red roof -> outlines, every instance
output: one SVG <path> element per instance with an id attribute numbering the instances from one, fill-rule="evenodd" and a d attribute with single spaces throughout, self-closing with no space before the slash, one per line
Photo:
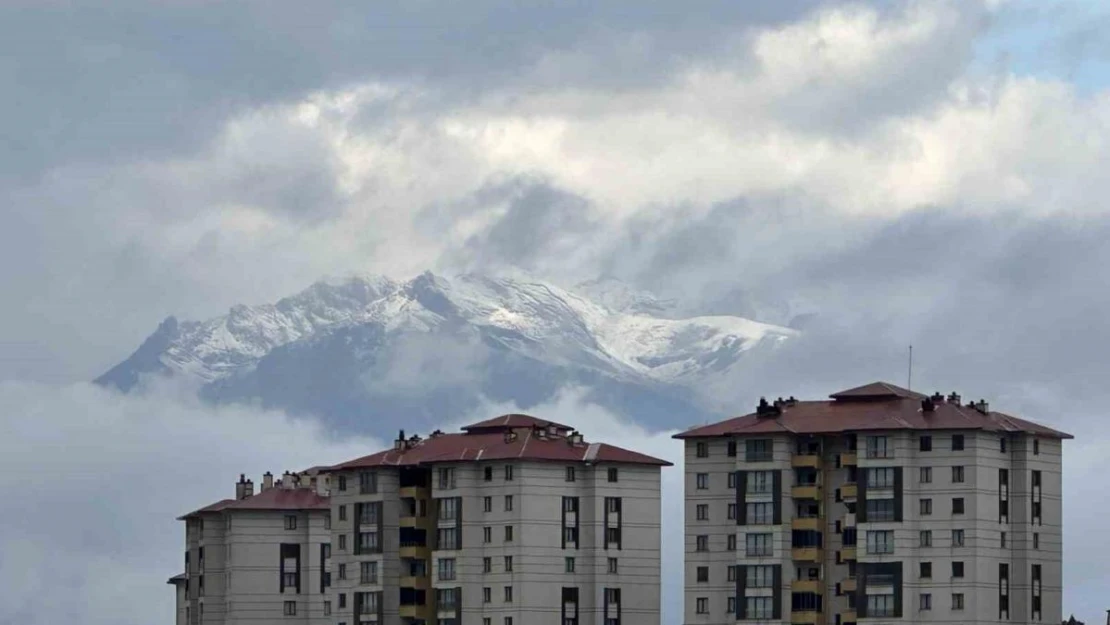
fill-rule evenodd
<path id="1" fill-rule="evenodd" d="M 586 443 L 570 444 L 564 436 L 542 437 L 532 430 L 524 430 L 511 440 L 507 441 L 504 433 L 477 433 L 443 434 L 418 441 L 413 447 L 400 451 L 394 449 L 386 450 L 333 466 L 332 471 L 383 466 L 405 466 L 441 462 L 523 459 L 528 460 L 574 462 L 602 462 L 670 466 L 670 462 L 611 445 L 600 443 Z"/>
<path id="2" fill-rule="evenodd" d="M 329 498 L 307 488 L 284 488 L 276 486 L 241 500 L 226 499 L 182 516 L 179 520 L 185 519 L 199 514 L 229 511 L 256 510 L 302 510 L 329 509 Z"/>
<path id="3" fill-rule="evenodd" d="M 499 416 L 460 428 L 465 432 L 477 433 L 481 431 L 497 431 L 502 432 L 509 429 L 524 428 L 545 428 L 549 426 L 554 426 L 558 429 L 568 431 L 574 428 L 554 422 L 543 420 L 530 415 L 513 413 Z"/>
<path id="4" fill-rule="evenodd" d="M 799 401 L 781 406 L 781 414 L 774 416 L 760 416 L 754 413 L 691 429 L 673 436 L 677 439 L 779 433 L 804 434 L 828 434 L 857 431 L 892 430 L 978 430 L 1002 432 L 1022 432 L 1055 438 L 1070 439 L 1072 435 L 999 412 L 984 413 L 973 407 L 938 401 L 933 412 L 922 411 L 922 400 L 925 396 L 886 383 L 878 382 L 831 395 L 834 401 Z"/>

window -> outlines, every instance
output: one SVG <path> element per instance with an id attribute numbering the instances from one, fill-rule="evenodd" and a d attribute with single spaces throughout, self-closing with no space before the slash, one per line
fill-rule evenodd
<path id="1" fill-rule="evenodd" d="M 1040 534 L 1035 532 L 1034 534 L 1033 532 L 1033 549 L 1035 550 L 1039 550 L 1040 546 L 1039 535 Z"/>
<path id="2" fill-rule="evenodd" d="M 964 466 L 952 466 L 952 483 L 964 483 Z"/>
<path id="3" fill-rule="evenodd" d="M 867 554 L 889 554 L 894 552 L 894 532 L 891 530 L 873 531 L 875 530 L 867 531 Z"/>
<path id="4" fill-rule="evenodd" d="M 735 534 L 730 533 L 727 537 L 727 551 L 737 551 L 737 538 Z"/>
<path id="5" fill-rule="evenodd" d="M 483 587 L 482 591 L 483 597 L 483 603 L 491 603 L 492 599 L 491 598 L 491 587 Z"/>
<path id="6" fill-rule="evenodd" d="M 920 594 L 919 601 L 919 609 L 923 611 L 931 610 L 931 595 L 927 593 L 922 593 L 924 594 Z"/>
<path id="7" fill-rule="evenodd" d="M 347 548 L 347 534 L 339 534 L 338 539 L 338 549 L 341 551 L 345 551 Z"/>
<path id="8" fill-rule="evenodd" d="M 450 581 L 456 579 L 456 562 L 455 558 L 439 558 L 437 562 L 437 579 L 443 581 Z"/>
<path id="9" fill-rule="evenodd" d="M 492 558 L 488 556 L 482 558 L 483 568 L 482 572 L 485 574 L 492 572 Z"/>
<path id="10" fill-rule="evenodd" d="M 488 543 L 492 542 L 492 528 L 487 526 L 488 527 L 483 527 L 483 542 Z"/>
<path id="11" fill-rule="evenodd" d="M 727 457 L 737 457 L 737 445 L 736 441 L 731 440 L 727 442 Z"/>
<path id="12" fill-rule="evenodd" d="M 697 583 L 708 583 L 709 579 L 709 570 L 707 566 L 698 566 L 696 570 L 696 579 Z"/>
<path id="13" fill-rule="evenodd" d="M 921 467 L 919 470 L 919 483 L 931 483 L 931 467 Z"/>
<path id="14" fill-rule="evenodd" d="M 569 544 L 573 543 L 577 544 L 578 540 L 578 528 L 574 527 L 564 527 L 563 529 L 564 541 Z"/>
<path id="15" fill-rule="evenodd" d="M 346 505 L 340 505 L 338 508 L 338 515 L 340 521 L 347 521 L 347 510 Z"/>
<path id="16" fill-rule="evenodd" d="M 347 491 L 346 484 L 346 475 L 338 475 L 338 491 Z"/>
<path id="17" fill-rule="evenodd" d="M 953 498 L 952 503 L 952 514 L 964 514 L 964 498 Z"/>
<path id="18" fill-rule="evenodd" d="M 513 495 L 504 495 L 504 511 L 513 511 Z"/>
<path id="19" fill-rule="evenodd" d="M 458 507 L 460 503 L 460 499 L 452 497 L 450 498 L 442 498 L 435 500 L 438 504 L 438 519 L 442 521 L 449 521 L 456 520 L 458 516 Z"/>
<path id="20" fill-rule="evenodd" d="M 919 547 L 931 547 L 931 530 L 921 530 L 919 536 Z"/>
<path id="21" fill-rule="evenodd" d="M 331 606 L 331 601 L 324 601 L 323 608 L 323 615 L 328 616 L 332 614 Z"/>
<path id="22" fill-rule="evenodd" d="M 708 598 L 704 597 L 698 597 L 696 600 L 696 613 L 701 614 L 709 614 L 708 605 Z"/>
<path id="23" fill-rule="evenodd" d="M 964 449 L 964 435 L 952 435 L 952 450 L 958 451 Z"/>
<path id="24" fill-rule="evenodd" d="M 703 552 L 708 551 L 708 535 L 697 535 L 696 538 L 696 551 Z"/>
<path id="25" fill-rule="evenodd" d="M 342 609 L 346 607 L 346 593 L 338 593 L 338 608 Z"/>
<path id="26" fill-rule="evenodd" d="M 696 509 L 696 516 L 697 520 L 702 521 L 708 520 L 708 504 L 697 504 Z"/>
<path id="27" fill-rule="evenodd" d="M 1034 439 L 1033 442 L 1033 454 L 1035 455 L 1039 455 L 1039 439 Z"/>
<path id="28" fill-rule="evenodd" d="M 874 522 L 895 521 L 895 503 L 894 499 L 868 499 L 866 502 L 867 522 Z"/>
<path id="29" fill-rule="evenodd" d="M 737 578 L 737 566 L 731 565 L 726 567 L 726 581 L 731 582 L 735 582 Z"/>
<path id="30" fill-rule="evenodd" d="M 332 528 L 331 517 L 329 512 L 328 514 L 324 516 L 324 529 L 329 530 Z M 231 518 L 229 515 L 228 520 L 229 518 L 229 522 Z"/>
<path id="31" fill-rule="evenodd" d="M 295 530 L 297 526 L 297 517 L 294 515 L 285 515 L 285 530 Z"/>
<path id="32" fill-rule="evenodd" d="M 736 472 L 729 472 L 727 475 L 727 489 L 736 489 Z"/>
<path id="33" fill-rule="evenodd" d="M 607 565 L 607 572 L 610 574 L 618 574 L 618 559 L 612 557 L 608 558 Z"/>
<path id="34" fill-rule="evenodd" d="M 338 565 L 337 573 L 338 579 L 343 580 L 347 579 L 346 570 L 346 564 L 342 563 Z M 287 585 L 295 585 L 295 579 L 295 573 L 288 573 L 285 575 L 294 576 L 289 579 L 294 580 L 293 582 L 287 582 L 286 586 Z"/>
<path id="35" fill-rule="evenodd" d="M 360 563 L 360 584 L 374 584 L 378 583 L 378 564 L 374 561 L 366 561 Z"/>
<path id="36" fill-rule="evenodd" d="M 488 513 L 492 511 L 492 496 L 485 496 L 483 499 L 483 511 Z"/>
<path id="37" fill-rule="evenodd" d="M 618 482 L 618 468 L 612 467 L 607 469 L 607 482 L 614 483 Z"/>
<path id="38" fill-rule="evenodd" d="M 699 490 L 703 490 L 708 489 L 708 481 L 709 477 L 707 473 L 696 473 L 696 488 Z"/>
<path id="39" fill-rule="evenodd" d="M 727 520 L 736 520 L 737 516 L 737 504 L 733 503 L 729 503 L 727 506 Z"/>
<path id="40" fill-rule="evenodd" d="M 964 578 L 964 563 L 961 561 L 952 562 L 952 578 Z"/>
<path id="41" fill-rule="evenodd" d="M 1002 453 L 1006 453 L 1007 451 L 1007 440 L 1004 436 L 999 439 L 1000 441 L 1000 452 Z"/>
<path id="42" fill-rule="evenodd" d="M 762 619 L 764 620 L 772 618 L 773 612 L 773 597 L 745 597 L 747 618 L 752 619 Z"/>
<path id="43" fill-rule="evenodd" d="M 357 536 L 358 542 L 356 546 L 357 553 L 372 553 L 380 551 L 379 533 L 375 532 L 360 532 Z"/>
<path id="44" fill-rule="evenodd" d="M 889 440 L 887 436 L 866 436 L 866 458 L 888 458 L 892 457 L 891 451 L 889 447 Z"/>
<path id="45" fill-rule="evenodd" d="M 294 616 L 297 614 L 295 601 L 284 601 L 284 608 L 283 612 L 285 616 Z"/>
<path id="46" fill-rule="evenodd" d="M 1041 524 L 1042 509 L 1042 505 L 1040 501 L 1034 501 L 1032 504 L 1032 521 Z"/>
<path id="47" fill-rule="evenodd" d="M 871 468 L 867 469 L 867 483 L 869 488 L 878 489 L 893 488 L 894 484 L 894 477 L 895 473 L 894 468 L 887 467 L 885 468 Z"/>
<path id="48" fill-rule="evenodd" d="M 483 480 L 487 482 L 491 482 L 493 478 L 493 466 L 485 466 L 483 472 Z"/>
<path id="49" fill-rule="evenodd" d="M 924 435 L 919 437 L 919 447 L 920 451 L 932 451 L 932 441 L 931 436 Z"/>
<path id="50" fill-rule="evenodd" d="M 708 449 L 708 443 L 700 441 L 696 443 L 696 456 L 699 458 L 705 458 L 709 456 Z"/>
<path id="51" fill-rule="evenodd" d="M 575 557 L 565 557 L 565 573 L 575 573 Z"/>
<path id="52" fill-rule="evenodd" d="M 504 529 L 504 542 L 513 542 L 513 526 L 507 525 Z"/>
<path id="53" fill-rule="evenodd" d="M 919 565 L 919 577 L 922 579 L 930 579 L 932 575 L 932 567 L 931 562 L 920 562 Z"/>
<path id="54" fill-rule="evenodd" d="M 576 468 L 573 466 L 567 466 L 565 474 L 565 482 L 576 482 Z"/>
<path id="55" fill-rule="evenodd" d="M 774 581 L 774 566 L 746 566 L 745 583 L 747 588 L 769 588 L 773 587 Z"/>
<path id="56" fill-rule="evenodd" d="M 450 489 L 454 489 L 456 486 L 456 475 L 455 468 L 451 467 L 441 468 L 438 471 L 438 488 L 443 490 Z"/>
<path id="57" fill-rule="evenodd" d="M 920 515 L 924 516 L 932 514 L 932 499 L 920 499 L 919 503 L 919 507 Z"/>
<path id="58" fill-rule="evenodd" d="M 1000 548 L 1006 549 L 1007 545 L 1007 533 L 1003 530 L 1000 534 Z"/>
<path id="59" fill-rule="evenodd" d="M 774 507 L 773 502 L 763 502 L 759 503 L 746 503 L 746 511 L 747 523 L 751 525 L 769 525 L 773 524 L 773 517 Z"/>
<path id="60" fill-rule="evenodd" d="M 514 470 L 513 465 L 505 465 L 504 470 L 504 477 L 505 481 L 512 481 L 514 478 Z"/>
<path id="61" fill-rule="evenodd" d="M 754 471 L 747 473 L 746 480 L 746 493 L 751 494 L 768 494 L 772 492 L 773 488 L 773 472 L 769 471 Z"/>
<path id="62" fill-rule="evenodd" d="M 964 546 L 964 538 L 965 534 L 963 529 L 953 529 L 952 532 L 952 547 L 960 547 Z"/>
<path id="63" fill-rule="evenodd" d="M 504 572 L 513 572 L 513 556 L 503 556 Z"/>
<path id="64" fill-rule="evenodd" d="M 369 471 L 364 471 L 359 473 L 359 490 L 360 494 L 374 494 L 378 492 L 377 477 L 376 473 Z"/>
<path id="65" fill-rule="evenodd" d="M 867 616 L 874 618 L 888 618 L 894 615 L 894 594 L 869 594 L 867 597 Z"/>
<path id="66" fill-rule="evenodd" d="M 730 614 L 734 613 L 736 604 L 735 605 L 736 597 L 734 596 L 727 597 L 726 612 Z"/>
<path id="67" fill-rule="evenodd" d="M 772 553 L 772 534 L 768 533 L 750 533 L 745 535 L 746 545 L 746 557 L 770 556 Z"/>
<path id="68" fill-rule="evenodd" d="M 745 441 L 745 458 L 746 462 L 767 462 L 772 460 L 772 439 L 750 439 Z"/>
<path id="69" fill-rule="evenodd" d="M 1037 470 L 1034 470 L 1031 477 L 1032 481 L 1032 486 L 1036 488 L 1041 488 L 1041 471 Z"/>
<path id="70" fill-rule="evenodd" d="M 964 595 L 961 593 L 952 593 L 952 610 L 964 610 Z"/>
<path id="71" fill-rule="evenodd" d="M 512 586 L 505 586 L 503 591 L 504 595 L 504 602 L 508 603 L 513 601 L 513 597 Z"/>

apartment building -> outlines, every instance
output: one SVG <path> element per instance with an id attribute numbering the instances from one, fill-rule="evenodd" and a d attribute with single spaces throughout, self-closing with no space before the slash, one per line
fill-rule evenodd
<path id="1" fill-rule="evenodd" d="M 197 598 L 195 573 L 170 579 L 179 591 L 178 623 L 245 623 L 295 620 L 336 625 L 660 625 L 660 472 L 669 462 L 605 443 L 590 443 L 568 426 L 514 413 L 467 426 L 458 433 L 434 432 L 427 437 L 399 435 L 392 448 L 306 474 L 285 476 L 287 498 L 296 492 L 309 530 L 297 544 L 269 537 L 257 519 L 259 554 L 269 549 L 269 556 L 238 562 L 236 550 L 226 566 L 236 584 L 216 602 L 211 595 Z M 202 519 L 236 516 L 231 527 L 243 529 L 231 535 L 205 533 L 203 546 L 238 542 L 248 531 L 237 519 L 246 506 L 272 489 L 221 502 L 187 515 L 187 571 L 195 571 L 195 552 L 203 544 L 195 524 Z M 240 592 L 259 593 L 254 602 L 279 617 L 252 616 L 240 608 Z M 286 523 L 289 509 L 254 508 L 272 524 Z M 249 590 L 240 580 L 239 565 L 255 569 L 262 585 Z M 285 577 L 293 570 L 308 577 Z"/>
<path id="2" fill-rule="evenodd" d="M 963 403 L 959 394 L 925 396 L 887 383 L 879 382 L 835 393 L 826 401 L 762 400 L 754 413 L 676 434 L 684 442 L 686 497 L 685 625 L 720 625 L 742 621 L 820 625 L 849 625 L 855 623 L 1061 623 L 1061 443 L 1071 435 L 991 410 L 985 401 Z"/>

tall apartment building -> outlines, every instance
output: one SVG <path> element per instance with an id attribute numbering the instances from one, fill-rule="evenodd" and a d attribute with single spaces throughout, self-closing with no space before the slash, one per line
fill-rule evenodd
<path id="1" fill-rule="evenodd" d="M 280 484 L 253 496 L 249 482 L 237 486 L 237 496 L 187 515 L 187 574 L 170 579 L 179 592 L 179 624 L 284 622 L 341 625 L 660 625 L 660 469 L 671 463 L 605 443 L 589 443 L 569 427 L 514 413 L 471 425 L 456 433 L 434 432 L 426 438 L 401 434 L 390 449 L 301 475 L 287 474 Z M 201 548 L 209 559 L 217 549 L 231 555 L 222 567 L 233 575 L 227 592 L 209 582 L 203 598 L 197 595 L 196 559 Z M 306 532 L 283 532 L 295 510 Z M 231 516 L 231 532 L 207 530 Z M 249 508 L 257 518 L 250 527 L 238 519 Z M 258 577 L 247 580 L 238 569 L 251 569 Z M 276 502 L 253 504 L 264 496 Z M 207 577 L 223 572 L 207 567 Z M 257 551 L 235 546 L 250 543 Z M 205 519 L 203 537 L 197 526 Z"/>
<path id="2" fill-rule="evenodd" d="M 685 444 L 686 512 L 685 625 L 720 625 L 742 621 L 820 625 L 864 623 L 1061 623 L 1061 449 L 1067 434 L 991 410 L 985 401 L 962 403 L 958 394 L 927 396 L 881 382 L 834 393 L 828 401 L 762 400 L 754 413 L 676 434 Z"/>

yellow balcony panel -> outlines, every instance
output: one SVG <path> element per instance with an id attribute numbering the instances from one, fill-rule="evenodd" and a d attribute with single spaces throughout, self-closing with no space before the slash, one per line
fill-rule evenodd
<path id="1" fill-rule="evenodd" d="M 429 559 L 431 554 L 429 546 L 417 546 L 411 545 L 409 546 L 402 546 L 399 550 L 399 556 L 402 558 L 421 559 L 425 560 Z"/>
<path id="2" fill-rule="evenodd" d="M 427 487 L 411 486 L 409 487 L 403 487 L 399 489 L 399 497 L 402 498 L 427 499 L 430 497 L 430 491 Z"/>
<path id="3" fill-rule="evenodd" d="M 812 484 L 814 485 L 797 485 L 792 487 L 792 497 L 798 499 L 820 499 L 820 485 Z"/>
<path id="4" fill-rule="evenodd" d="M 792 559 L 796 561 L 811 562 L 819 562 L 822 558 L 822 552 L 820 548 L 814 547 L 805 547 L 801 548 L 792 548 Z"/>
<path id="5" fill-rule="evenodd" d="M 403 618 L 419 618 L 425 620 L 425 621 L 431 618 L 431 610 L 429 605 L 418 605 L 408 604 L 399 606 L 399 616 Z"/>
<path id="6" fill-rule="evenodd" d="M 841 619 L 841 623 L 853 623 L 857 622 L 857 615 L 856 611 L 852 610 L 845 610 L 840 612 Z"/>
<path id="7" fill-rule="evenodd" d="M 853 499 L 858 498 L 858 487 L 856 483 L 847 483 L 842 485 L 840 489 L 842 498 L 847 499 Z"/>
<path id="8" fill-rule="evenodd" d="M 840 582 L 841 593 L 845 594 L 852 593 L 857 590 L 857 580 L 854 578 L 848 578 Z"/>
<path id="9" fill-rule="evenodd" d="M 817 611 L 796 611 L 791 613 L 791 623 L 797 625 L 815 625 L 821 622 L 821 613 Z"/>
<path id="10" fill-rule="evenodd" d="M 819 455 L 807 455 L 795 454 L 792 458 L 792 467 L 799 468 L 820 468 L 821 460 Z"/>
<path id="11" fill-rule="evenodd" d="M 858 455 L 854 452 L 849 453 L 844 453 L 840 454 L 840 462 L 842 466 L 857 466 L 858 462 Z"/>
<path id="12" fill-rule="evenodd" d="M 797 593 L 821 593 L 823 589 L 823 582 L 820 580 L 796 580 L 792 582 L 792 592 Z"/>
<path id="13" fill-rule="evenodd" d="M 810 530 L 819 531 L 821 527 L 821 523 L 822 519 L 819 517 L 811 517 L 799 518 L 797 517 L 792 520 L 792 530 Z"/>
<path id="14" fill-rule="evenodd" d="M 431 518 L 427 516 L 423 517 L 411 516 L 401 516 L 399 519 L 399 525 L 402 527 L 406 527 L 431 529 L 433 524 Z"/>
<path id="15" fill-rule="evenodd" d="M 400 586 L 408 588 L 421 589 L 425 590 L 431 588 L 431 582 L 430 577 L 424 576 L 405 576 L 400 578 Z"/>
<path id="16" fill-rule="evenodd" d="M 853 561 L 857 560 L 857 551 L 855 547 L 845 547 L 840 550 L 840 555 L 841 561 Z"/>

